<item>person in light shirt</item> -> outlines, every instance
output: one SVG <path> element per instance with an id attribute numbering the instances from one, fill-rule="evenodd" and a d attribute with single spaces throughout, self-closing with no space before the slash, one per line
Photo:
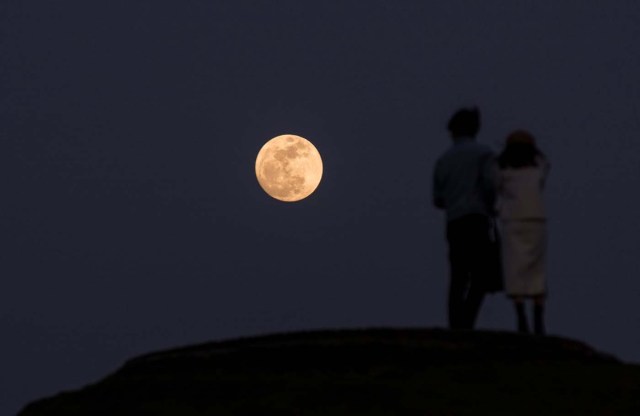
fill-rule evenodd
<path id="1" fill-rule="evenodd" d="M 546 158 L 536 145 L 534 137 L 528 131 L 518 130 L 513 132 L 507 137 L 505 147 L 498 157 L 499 175 L 498 200 L 498 208 L 502 241 L 502 249 L 503 269 L 506 293 L 513 300 L 517 318 L 517 327 L 519 332 L 526 333 L 530 332 L 525 306 L 527 299 L 533 302 L 533 319 L 534 333 L 541 335 L 545 334 L 544 317 L 544 305 L 547 292 L 545 266 L 547 231 L 543 192 L 550 166 Z"/>
<path id="2" fill-rule="evenodd" d="M 449 249 L 450 274 L 449 285 L 448 312 L 449 328 L 454 329 L 473 329 L 485 295 L 502 290 L 502 281 L 499 271 L 499 260 L 496 246 L 493 220 L 497 190 L 497 179 L 498 171 L 494 152 L 487 146 L 475 141 L 480 128 L 480 111 L 476 108 L 462 108 L 454 114 L 447 125 L 452 141 L 449 147 L 437 160 L 433 176 L 433 204 L 438 208 L 444 210 L 446 218 L 446 233 Z"/>

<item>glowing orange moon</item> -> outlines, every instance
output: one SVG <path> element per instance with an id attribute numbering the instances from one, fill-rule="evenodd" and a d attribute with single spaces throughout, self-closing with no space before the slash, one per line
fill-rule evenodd
<path id="1" fill-rule="evenodd" d="M 321 157 L 314 145 L 303 137 L 289 134 L 285 134 L 273 138 L 262 147 L 257 156 L 255 166 L 257 180 L 264 191 L 272 197 L 281 201 L 290 202 L 302 200 L 315 191 L 321 180 L 323 172 L 323 166 Z"/>

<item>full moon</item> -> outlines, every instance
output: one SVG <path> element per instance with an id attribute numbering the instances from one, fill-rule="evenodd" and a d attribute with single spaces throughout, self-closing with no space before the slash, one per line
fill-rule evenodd
<path id="1" fill-rule="evenodd" d="M 281 201 L 292 202 L 301 200 L 309 196 L 319 185 L 323 172 L 322 160 L 318 151 L 313 144 L 304 138 L 296 135 L 287 134 L 278 136 L 268 141 L 261 149 L 256 157 L 255 169 L 258 182 L 265 192 L 272 197 Z"/>

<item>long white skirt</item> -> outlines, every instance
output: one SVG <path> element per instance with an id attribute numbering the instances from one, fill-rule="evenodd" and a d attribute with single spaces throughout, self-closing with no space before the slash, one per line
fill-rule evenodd
<path id="1" fill-rule="evenodd" d="M 546 254 L 546 220 L 501 220 L 502 258 L 506 293 L 510 296 L 537 296 L 546 294 L 545 258 Z"/>

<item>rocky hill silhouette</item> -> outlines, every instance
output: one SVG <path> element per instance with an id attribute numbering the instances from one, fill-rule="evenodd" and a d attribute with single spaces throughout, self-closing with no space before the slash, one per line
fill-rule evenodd
<path id="1" fill-rule="evenodd" d="M 27 405 L 18 416 L 174 415 L 179 416 L 212 415 L 543 415 L 640 415 L 640 366 L 625 364 L 580 342 L 557 337 L 536 337 L 504 332 L 472 331 L 451 331 L 436 329 L 368 329 L 306 332 L 271 335 L 209 343 L 148 354 L 128 361 L 122 368 L 98 382 L 76 391 L 66 392 Z"/>

